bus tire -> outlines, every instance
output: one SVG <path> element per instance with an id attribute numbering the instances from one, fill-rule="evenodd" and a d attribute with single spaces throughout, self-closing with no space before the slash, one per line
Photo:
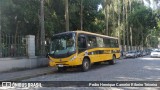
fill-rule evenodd
<path id="1" fill-rule="evenodd" d="M 90 67 L 90 60 L 88 58 L 84 58 L 82 64 L 81 68 L 83 72 L 88 71 Z"/>
<path id="2" fill-rule="evenodd" d="M 116 59 L 115 55 L 113 55 L 112 60 L 109 60 L 109 64 L 112 65 L 114 65 L 116 63 Z"/>

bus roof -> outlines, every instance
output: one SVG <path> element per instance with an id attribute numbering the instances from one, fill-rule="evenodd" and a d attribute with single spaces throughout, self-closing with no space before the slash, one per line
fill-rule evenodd
<path id="1" fill-rule="evenodd" d="M 95 33 L 83 31 L 75 31 L 75 32 L 88 34 L 99 36 L 104 37 L 116 39 L 118 39 L 118 38 L 105 35 Z"/>
<path id="2" fill-rule="evenodd" d="M 82 33 L 87 34 L 94 35 L 102 37 L 110 38 L 114 39 L 118 39 L 118 38 L 105 35 L 95 33 L 84 31 L 66 31 L 68 32 L 64 32 L 56 34 L 53 36 L 64 34 L 76 32 L 77 33 Z"/>

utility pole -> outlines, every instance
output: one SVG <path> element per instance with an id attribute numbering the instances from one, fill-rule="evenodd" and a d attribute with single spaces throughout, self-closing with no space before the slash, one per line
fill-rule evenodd
<path id="1" fill-rule="evenodd" d="M 41 16 L 40 20 L 41 24 L 41 55 L 44 56 L 45 54 L 45 36 L 44 23 L 44 0 L 41 0 L 41 8 L 40 6 L 41 11 L 40 16 Z"/>
<path id="2" fill-rule="evenodd" d="M 83 0 L 81 0 L 81 13 L 80 20 L 81 26 L 81 30 L 83 30 Z"/>
<path id="3" fill-rule="evenodd" d="M 66 25 L 66 31 L 69 31 L 69 18 L 68 5 L 68 0 L 65 0 L 65 19 L 66 23 L 65 21 Z"/>

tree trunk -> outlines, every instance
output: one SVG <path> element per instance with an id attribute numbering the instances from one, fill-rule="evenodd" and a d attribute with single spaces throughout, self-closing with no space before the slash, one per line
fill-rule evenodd
<path id="1" fill-rule="evenodd" d="M 131 46 L 133 46 L 133 42 L 132 39 L 133 41 L 132 37 L 133 39 L 132 34 L 132 28 L 130 26 L 130 38 Z"/>
<path id="2" fill-rule="evenodd" d="M 141 30 L 142 42 L 142 48 L 144 45 L 143 39 L 144 41 L 143 32 L 143 27 L 141 25 Z"/>
<path id="3" fill-rule="evenodd" d="M 126 12 L 125 10 L 126 16 L 126 23 L 125 21 L 126 25 L 126 32 L 127 36 L 126 34 L 127 38 L 126 40 L 127 44 L 127 49 L 128 51 L 129 43 L 129 39 L 128 26 L 128 7 L 127 9 L 128 5 L 128 0 L 125 0 L 125 8 Z"/>
<path id="4" fill-rule="evenodd" d="M 131 46 L 133 46 L 133 42 L 132 39 L 133 41 L 132 37 L 133 39 L 132 34 L 132 28 L 130 24 L 130 38 Z M 132 2 L 133 1 L 129 0 L 129 2 L 130 14 L 132 13 L 132 7 L 131 6 Z"/>
<path id="5" fill-rule="evenodd" d="M 81 26 L 81 30 L 83 30 L 83 0 L 81 0 L 81 13 L 80 20 Z"/>
<path id="6" fill-rule="evenodd" d="M 122 4 L 123 3 L 122 7 L 123 5 L 123 48 L 125 45 L 125 9 L 124 0 L 123 0 Z"/>
<path id="7" fill-rule="evenodd" d="M 114 36 L 118 36 L 117 33 L 117 31 L 115 31 L 115 24 L 116 26 L 115 21 L 115 12 L 114 14 L 115 10 L 114 7 L 114 3 L 113 0 L 111 6 L 112 4 L 112 11 L 113 23 L 113 28 L 112 32 Z M 114 32 L 115 32 L 115 33 L 114 34 Z"/>
<path id="8" fill-rule="evenodd" d="M 65 15 L 66 27 L 66 31 L 69 31 L 69 18 L 68 5 L 68 0 L 65 0 Z"/>
<path id="9" fill-rule="evenodd" d="M 108 35 L 108 5 L 107 0 L 105 0 L 105 19 L 106 27 L 105 34 Z"/>
<path id="10" fill-rule="evenodd" d="M 17 21 L 15 34 L 14 39 L 14 44 L 17 44 L 16 40 L 18 33 L 18 31 L 19 21 Z"/>
<path id="11" fill-rule="evenodd" d="M 44 0 L 41 0 L 41 19 L 40 17 L 41 25 L 41 55 L 44 56 L 45 54 L 45 36 L 44 23 Z"/>
<path id="12" fill-rule="evenodd" d="M 2 57 L 2 39 L 1 32 L 2 34 L 1 27 L 1 17 L 2 19 L 1 14 L 1 9 L 0 12 L 0 57 Z"/>
<path id="13" fill-rule="evenodd" d="M 118 0 L 118 8 L 117 6 L 118 10 L 118 31 L 119 43 L 119 47 L 121 45 L 121 41 L 120 30 L 121 30 L 120 27 L 120 13 L 121 9 L 120 5 L 120 1 Z"/>

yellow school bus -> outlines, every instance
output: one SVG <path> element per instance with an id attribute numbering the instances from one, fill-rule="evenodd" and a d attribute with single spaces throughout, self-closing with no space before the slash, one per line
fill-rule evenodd
<path id="1" fill-rule="evenodd" d="M 120 50 L 117 38 L 99 34 L 83 31 L 70 31 L 68 32 L 60 33 L 53 36 L 51 40 L 50 51 L 49 55 L 48 53 L 49 59 L 49 65 L 52 66 L 56 66 L 58 69 L 58 71 L 62 71 L 69 67 L 80 66 L 83 72 L 84 71 L 88 71 L 91 66 L 91 64 L 107 61 L 110 64 L 115 64 L 117 59 L 120 58 Z"/>

